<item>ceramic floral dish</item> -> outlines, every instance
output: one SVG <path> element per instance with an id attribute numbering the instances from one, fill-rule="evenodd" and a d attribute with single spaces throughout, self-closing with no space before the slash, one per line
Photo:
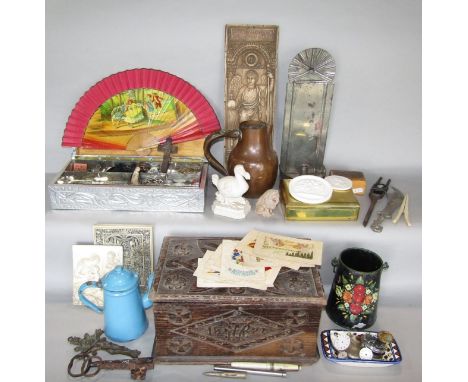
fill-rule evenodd
<path id="1" fill-rule="evenodd" d="M 369 367 L 384 367 L 399 364 L 402 360 L 401 352 L 394 338 L 387 332 L 358 331 L 336 330 L 326 330 L 321 333 L 321 342 L 322 352 L 325 358 L 329 361 L 346 366 Z M 378 354 L 379 350 L 370 345 L 371 350 L 362 343 L 366 340 L 382 343 L 381 354 Z M 390 336 L 390 340 L 385 343 L 377 341 L 379 333 L 385 333 Z"/>

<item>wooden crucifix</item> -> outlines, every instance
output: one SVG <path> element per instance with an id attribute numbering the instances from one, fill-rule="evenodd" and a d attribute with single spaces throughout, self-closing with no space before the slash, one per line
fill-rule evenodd
<path id="1" fill-rule="evenodd" d="M 178 147 L 173 145 L 171 137 L 168 137 L 163 144 L 158 145 L 158 151 L 162 151 L 163 153 L 163 159 L 160 170 L 161 173 L 167 173 L 171 158 L 171 154 L 176 153 L 177 153 L 178 149 Z"/>

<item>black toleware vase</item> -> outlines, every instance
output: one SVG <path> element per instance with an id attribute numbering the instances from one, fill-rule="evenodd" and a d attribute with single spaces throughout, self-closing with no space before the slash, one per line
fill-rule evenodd
<path id="1" fill-rule="evenodd" d="M 388 268 L 388 264 L 381 259 L 377 254 L 369 250 L 360 248 L 350 248 L 344 250 L 338 259 L 334 258 L 332 264 L 335 274 L 334 280 L 329 295 L 326 308 L 326 311 L 331 320 L 342 327 L 362 329 L 372 326 L 376 320 L 379 294 L 381 272 Z"/>

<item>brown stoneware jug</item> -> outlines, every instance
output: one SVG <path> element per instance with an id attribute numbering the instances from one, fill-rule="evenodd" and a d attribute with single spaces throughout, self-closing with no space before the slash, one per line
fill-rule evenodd
<path id="1" fill-rule="evenodd" d="M 215 132 L 209 135 L 206 139 L 204 145 L 204 153 L 210 165 L 215 169 L 225 176 L 230 175 L 234 175 L 234 167 L 239 164 L 243 165 L 245 169 L 250 175 L 250 180 L 248 180 L 249 188 L 244 197 L 251 198 L 257 198 L 262 195 L 265 191 L 272 188 L 276 180 L 277 175 L 278 163 L 277 155 L 273 148 L 271 136 L 271 128 L 265 123 L 261 121 L 245 121 L 240 123 L 239 129 Z M 223 137 L 234 138 L 239 141 L 230 154 L 228 160 L 227 169 L 222 166 L 213 156 L 210 151 L 212 144 Z"/>

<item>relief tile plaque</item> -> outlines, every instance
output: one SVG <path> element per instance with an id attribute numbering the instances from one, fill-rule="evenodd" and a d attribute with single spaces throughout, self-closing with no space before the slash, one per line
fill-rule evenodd
<path id="1" fill-rule="evenodd" d="M 123 266 L 132 271 L 138 273 L 140 280 L 140 287 L 146 288 L 147 279 L 153 268 L 153 225 L 112 224 L 95 224 L 93 227 L 94 243 L 98 245 L 118 245 L 123 247 Z"/>

